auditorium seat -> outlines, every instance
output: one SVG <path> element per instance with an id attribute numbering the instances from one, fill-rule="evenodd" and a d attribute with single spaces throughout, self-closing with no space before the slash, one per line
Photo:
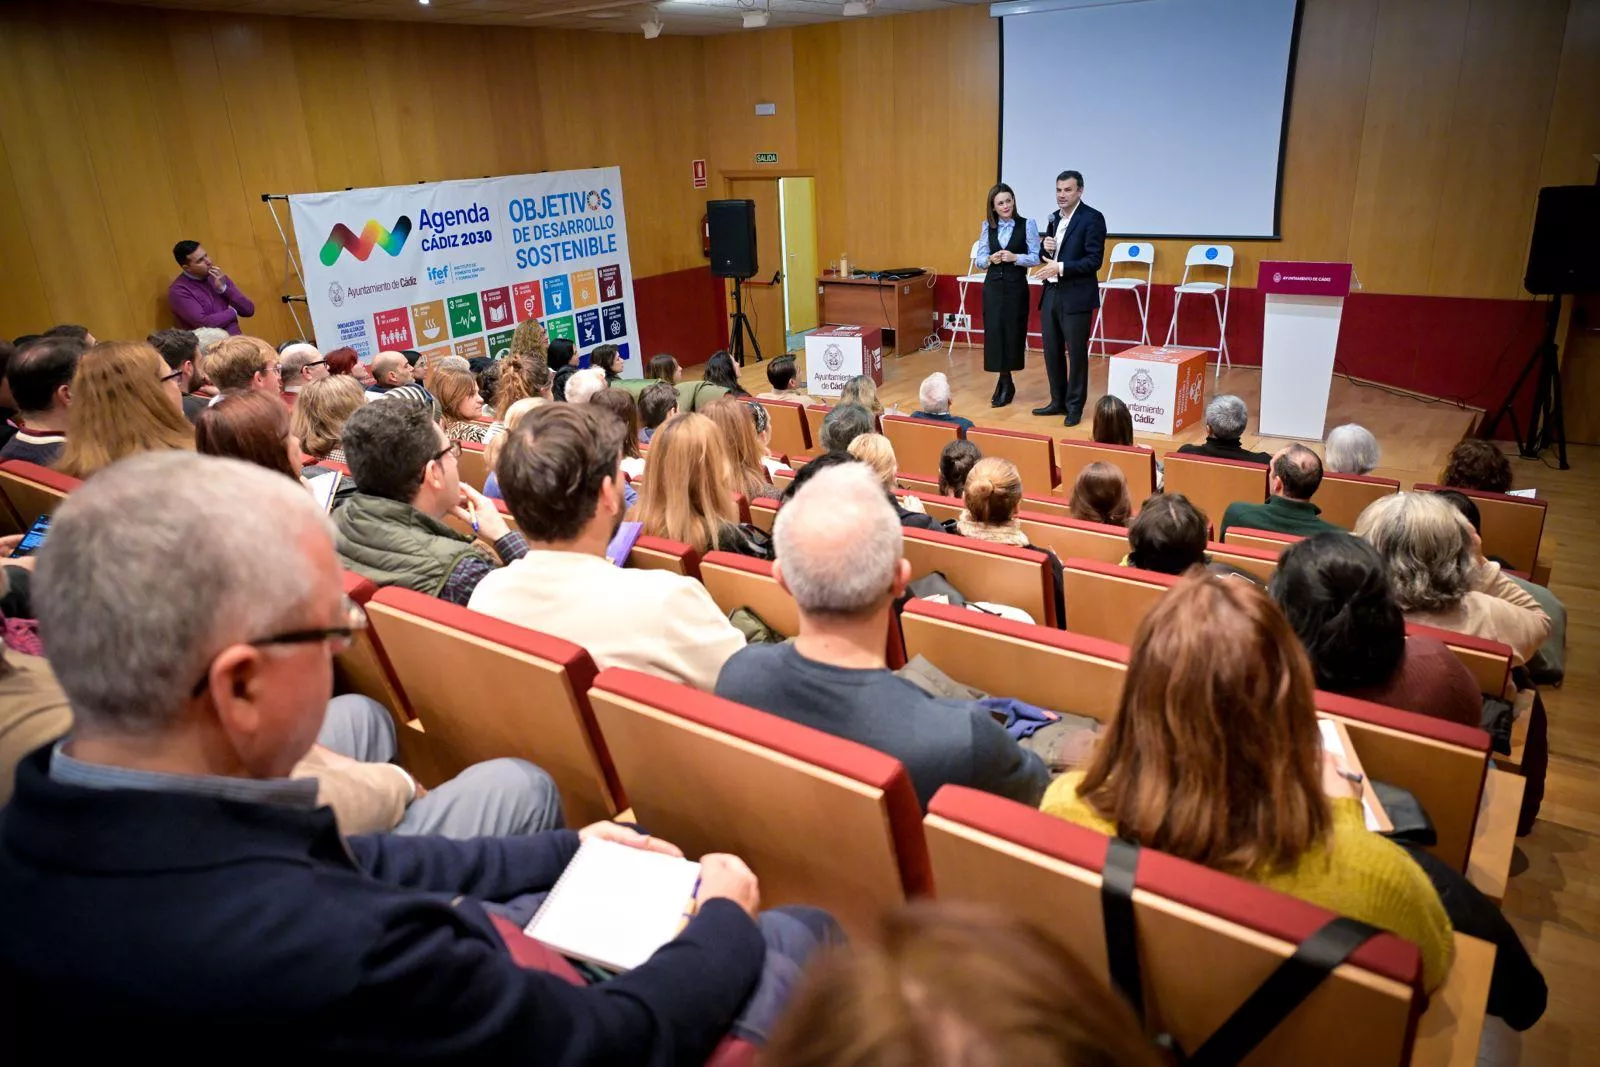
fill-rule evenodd
<path id="1" fill-rule="evenodd" d="M 632 568 L 665 570 L 688 577 L 699 578 L 699 554 L 686 543 L 641 534 L 630 551 L 625 565 Z"/>
<path id="2" fill-rule="evenodd" d="M 1265 582 L 1270 581 L 1277 567 L 1280 552 L 1217 542 L 1209 542 L 1206 550 L 1210 559 L 1214 562 L 1226 564 L 1251 575 Z"/>
<path id="3" fill-rule="evenodd" d="M 1514 650 L 1509 645 L 1476 636 L 1408 622 L 1405 630 L 1408 635 L 1427 637 L 1444 643 L 1456 657 L 1472 674 L 1482 693 L 1490 696 L 1505 697 L 1509 682 Z"/>
<path id="4" fill-rule="evenodd" d="M 445 525 L 466 536 L 477 537 L 481 545 L 490 551 L 492 557 L 498 558 L 493 545 L 487 538 L 473 531 L 471 524 L 452 513 L 447 513 L 441 520 Z M 511 532 L 522 532 L 504 499 L 490 499 Z"/>
<path id="5" fill-rule="evenodd" d="M 1062 473 L 1058 468 L 1052 439 L 1050 435 L 990 427 L 974 427 L 966 432 L 966 439 L 978 447 L 984 457 L 996 457 L 1008 459 L 1017 466 L 1024 488 L 1036 495 L 1049 494 L 1062 480 Z"/>
<path id="6" fill-rule="evenodd" d="M 1131 646 L 1140 624 L 1162 595 L 1179 581 L 1178 577 L 1131 567 L 1124 567 L 1084 558 L 1063 559 L 1065 599 L 1067 616 L 1065 628 L 1072 632 Z"/>
<path id="7" fill-rule="evenodd" d="M 803 405 L 796 402 L 752 398 L 753 402 L 759 404 L 767 413 L 771 430 L 770 448 L 773 452 L 800 455 L 808 454 L 813 448 L 812 438 L 806 419 Z"/>
<path id="8" fill-rule="evenodd" d="M 1335 917 L 1325 909 L 1256 884 L 1147 849 L 1140 854 L 1133 905 L 1144 1005 L 1153 1029 L 1171 1034 L 1181 1048 L 1193 1054 L 1298 945 Z M 1455 960 L 1447 980 L 1428 999 L 1421 991 L 1421 957 L 1416 945 L 1382 932 L 1358 948 L 1241 1062 L 1255 1067 L 1270 1065 L 1473 1065 L 1485 1015 L 1494 948 L 1457 933 Z M 1108 837 L 1012 801 L 963 787 L 945 786 L 934 796 L 925 823 L 928 851 L 940 900 L 980 903 L 1026 918 L 1069 944 L 1097 977 L 1110 984 L 1101 884 Z"/>
<path id="9" fill-rule="evenodd" d="M 458 467 L 461 482 L 468 485 L 481 492 L 485 486 L 490 470 L 486 460 L 484 445 L 476 442 L 462 441 Z"/>
<path id="10" fill-rule="evenodd" d="M 773 575 L 771 562 L 730 552 L 715 551 L 704 554 L 699 563 L 699 578 L 725 616 L 742 607 L 752 610 L 771 627 L 786 637 L 795 637 L 799 632 L 798 609 L 789 593 L 780 586 Z"/>
<path id="11" fill-rule="evenodd" d="M 581 826 L 616 815 L 628 805 L 588 705 L 587 692 L 596 672 L 588 653 L 575 644 L 505 622 L 411 590 L 391 587 L 380 590 L 368 604 L 368 616 L 411 708 L 421 722 L 446 777 L 476 763 L 497 757 L 518 757 L 537 764 L 552 776 L 560 792 L 568 826 Z"/>
<path id="12" fill-rule="evenodd" d="M 823 451 L 821 433 L 822 423 L 826 416 L 832 409 L 827 404 L 809 404 L 804 406 L 803 412 L 807 425 L 808 440 L 811 443 L 809 449 L 805 450 L 805 455 L 818 455 Z M 796 455 L 791 451 L 791 457 Z"/>
<path id="13" fill-rule="evenodd" d="M 924 493 L 919 491 L 914 494 L 922 505 L 926 513 L 939 523 L 957 519 L 965 507 L 964 501 L 959 498 L 939 495 L 935 493 Z"/>
<path id="14" fill-rule="evenodd" d="M 407 702 L 385 653 L 372 629 L 355 633 L 349 647 L 334 659 L 335 691 L 340 694 L 355 693 L 369 697 L 385 707 L 394 722 L 399 763 L 426 787 L 431 788 L 448 776 L 439 774 L 429 739 Z M 345 595 L 365 609 L 379 588 L 368 579 L 351 571 L 341 571 Z"/>
<path id="15" fill-rule="evenodd" d="M 909 471 L 938 473 L 940 455 L 944 446 L 959 438 L 959 427 L 950 423 L 898 415 L 889 415 L 882 418 L 882 434 L 889 439 L 894 450 L 898 466 Z"/>
<path id="16" fill-rule="evenodd" d="M 1320 518 L 1348 530 L 1353 530 L 1357 519 L 1363 510 L 1374 501 L 1399 491 L 1399 482 L 1395 479 L 1365 475 L 1325 473 L 1311 501 L 1321 509 Z"/>
<path id="17" fill-rule="evenodd" d="M 1290 545 L 1304 539 L 1303 536 L 1246 527 L 1231 527 L 1220 540 L 1226 545 L 1267 551 L 1279 555 Z"/>
<path id="18" fill-rule="evenodd" d="M 1172 452 L 1164 456 L 1164 491 L 1169 494 L 1181 494 L 1203 512 L 1211 524 L 1213 536 L 1220 535 L 1223 515 L 1228 505 L 1235 502 L 1262 503 L 1267 499 L 1268 465 Z"/>
<path id="19" fill-rule="evenodd" d="M 1043 552 L 974 540 L 938 531 L 907 528 L 904 532 L 904 557 L 911 563 L 913 579 L 939 571 L 969 600 L 1001 603 L 1021 609 L 1037 622 L 1051 626 L 1058 625 L 1055 609 L 1054 581 L 1047 557 Z"/>
<path id="20" fill-rule="evenodd" d="M 82 484 L 81 480 L 30 462 L 18 460 L 0 461 L 0 489 L 7 503 L 5 518 L 11 521 L 9 533 L 25 533 L 39 516 L 50 515 L 68 494 Z"/>
<path id="21" fill-rule="evenodd" d="M 1530 574 L 1535 572 L 1549 503 L 1541 499 L 1463 489 L 1455 489 L 1473 500 L 1479 511 L 1481 522 L 1480 535 L 1484 554 L 1510 562 L 1512 569 Z M 1440 491 L 1450 487 L 1419 482 L 1413 487 L 1417 492 Z"/>
<path id="22" fill-rule="evenodd" d="M 771 482 L 780 492 L 788 487 L 792 482 L 798 470 L 794 456 L 791 452 L 790 460 L 791 464 L 791 471 L 782 471 L 771 474 Z"/>
<path id="23" fill-rule="evenodd" d="M 909 472 L 902 463 L 900 469 L 897 473 L 897 485 L 904 490 L 914 493 L 920 497 L 940 495 L 937 473 L 931 474 L 919 472 Z"/>
<path id="24" fill-rule="evenodd" d="M 1059 496 L 1026 492 L 1028 487 L 1024 486 L 1025 491 L 1019 510 L 1050 516 L 1065 518 L 1072 518 L 1069 502 Z"/>
<path id="25" fill-rule="evenodd" d="M 1023 531 L 1032 545 L 1051 549 L 1062 561 L 1073 556 L 1117 564 L 1129 553 L 1127 530 L 1122 527 L 1031 511 L 1031 503 L 1026 502 L 1018 517 Z"/>
<path id="26" fill-rule="evenodd" d="M 738 515 L 738 521 L 747 524 L 751 522 L 750 502 L 744 493 L 736 493 L 732 495 Z"/>
<path id="27" fill-rule="evenodd" d="M 1156 477 L 1156 458 L 1153 448 L 1141 445 L 1124 446 L 1078 439 L 1064 438 L 1056 441 L 1057 459 L 1061 473 L 1063 493 L 1069 493 L 1078 473 L 1092 462 L 1107 462 L 1121 469 L 1128 486 L 1128 491 L 1136 511 L 1147 498 L 1155 493 Z"/>
<path id="28" fill-rule="evenodd" d="M 750 522 L 762 530 L 770 534 L 774 526 L 779 504 L 779 500 L 769 497 L 764 497 L 750 500 Z"/>
<path id="29" fill-rule="evenodd" d="M 854 936 L 866 933 L 880 917 L 911 898 L 932 893 L 917 798 L 908 775 L 897 760 L 861 745 L 681 685 L 636 672 L 610 668 L 595 678 L 589 697 L 622 779 L 627 783 L 635 819 L 655 835 L 679 845 L 692 858 L 712 851 L 741 856 L 760 880 L 762 907 L 801 904 L 827 908 Z"/>

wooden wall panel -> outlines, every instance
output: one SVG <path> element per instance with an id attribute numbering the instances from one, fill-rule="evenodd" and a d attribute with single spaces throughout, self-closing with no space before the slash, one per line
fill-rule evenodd
<path id="1" fill-rule="evenodd" d="M 748 171 L 756 167 L 753 159 L 758 152 L 776 152 L 779 158 L 776 170 L 792 169 L 801 164 L 797 144 L 795 61 L 792 30 L 778 30 L 749 34 L 729 34 L 706 39 L 703 82 L 706 99 L 714 102 L 714 120 L 708 123 L 709 167 L 718 172 Z M 777 107 L 775 116 L 756 116 L 755 104 L 772 103 Z"/>
<path id="2" fill-rule="evenodd" d="M 1558 75 L 1542 159 L 1539 185 L 1586 184 L 1596 181 L 1597 164 L 1594 155 L 1600 151 L 1600 0 L 1571 0 L 1558 64 Z"/>

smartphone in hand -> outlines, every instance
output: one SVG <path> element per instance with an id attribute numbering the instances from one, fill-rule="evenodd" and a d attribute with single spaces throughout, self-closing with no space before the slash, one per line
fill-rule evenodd
<path id="1" fill-rule="evenodd" d="M 20 558 L 32 555 L 40 547 L 51 524 L 51 517 L 47 515 L 41 515 L 35 521 L 16 548 L 12 551 L 9 558 Z"/>

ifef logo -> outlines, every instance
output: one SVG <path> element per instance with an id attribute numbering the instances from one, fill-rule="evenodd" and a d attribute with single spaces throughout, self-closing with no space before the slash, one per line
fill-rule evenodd
<path id="1" fill-rule="evenodd" d="M 410 217 L 402 215 L 396 221 L 392 230 L 384 228 L 377 220 L 369 219 L 358 236 L 342 223 L 335 224 L 320 251 L 319 258 L 323 265 L 331 267 L 343 251 L 347 251 L 359 261 L 367 261 L 374 247 L 380 247 L 391 256 L 397 256 L 403 248 L 412 228 Z"/>

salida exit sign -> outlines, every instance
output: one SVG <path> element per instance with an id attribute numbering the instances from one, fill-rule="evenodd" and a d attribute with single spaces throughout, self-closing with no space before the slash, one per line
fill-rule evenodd
<path id="1" fill-rule="evenodd" d="M 759 165 L 764 164 L 778 164 L 778 154 L 775 152 L 759 152 L 755 154 L 755 163 Z"/>

